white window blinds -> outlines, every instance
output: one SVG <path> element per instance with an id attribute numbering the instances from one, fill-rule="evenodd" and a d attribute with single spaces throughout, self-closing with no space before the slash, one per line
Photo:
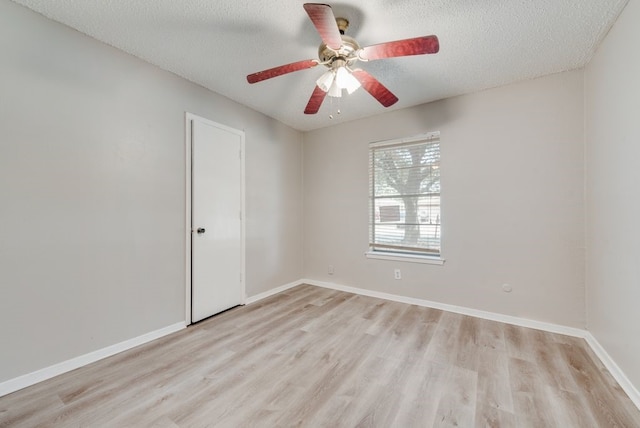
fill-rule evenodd
<path id="1" fill-rule="evenodd" d="M 440 148 L 439 133 L 433 133 L 418 138 L 370 144 L 369 171 L 370 213 L 370 251 L 439 256 L 441 247 L 440 176 Z"/>

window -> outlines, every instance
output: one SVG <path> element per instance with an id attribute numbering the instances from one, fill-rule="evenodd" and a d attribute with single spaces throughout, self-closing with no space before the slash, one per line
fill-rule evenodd
<path id="1" fill-rule="evenodd" d="M 369 148 L 370 230 L 370 254 L 387 254 L 393 256 L 422 256 L 439 257 L 441 246 L 440 175 L 440 155 L 439 132 L 406 140 L 372 143 Z"/>

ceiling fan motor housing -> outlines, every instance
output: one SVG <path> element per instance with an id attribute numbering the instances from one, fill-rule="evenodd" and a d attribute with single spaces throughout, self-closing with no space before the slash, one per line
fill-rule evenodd
<path id="1" fill-rule="evenodd" d="M 348 66 L 350 66 L 358 60 L 357 52 L 360 48 L 360 45 L 352 38 L 345 35 L 341 35 L 342 41 L 342 45 L 337 51 L 330 48 L 324 43 L 321 44 L 318 51 L 319 60 L 329 68 L 333 68 L 334 61 L 338 59 L 342 60 Z"/>

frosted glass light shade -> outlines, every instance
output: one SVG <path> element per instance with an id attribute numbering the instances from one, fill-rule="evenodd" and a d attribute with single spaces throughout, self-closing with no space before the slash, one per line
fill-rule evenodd
<path id="1" fill-rule="evenodd" d="M 344 67 L 339 67 L 336 72 L 335 82 L 339 87 L 343 89 L 347 89 L 347 93 L 351 94 L 361 86 L 360 82 Z"/>
<path id="2" fill-rule="evenodd" d="M 328 92 L 328 95 L 332 97 L 341 97 L 342 95 L 342 88 L 339 87 L 337 83 L 337 79 L 335 79 Z"/>
<path id="3" fill-rule="evenodd" d="M 327 92 L 329 91 L 335 79 L 335 72 L 332 70 L 328 70 L 319 77 L 316 82 L 317 86 L 324 91 Z"/>

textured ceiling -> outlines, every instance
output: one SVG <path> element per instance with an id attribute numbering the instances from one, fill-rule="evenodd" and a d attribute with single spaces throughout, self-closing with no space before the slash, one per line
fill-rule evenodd
<path id="1" fill-rule="evenodd" d="M 347 18 L 351 23 L 347 33 L 364 46 L 389 41 L 433 34 L 440 38 L 439 54 L 388 59 L 359 64 L 398 96 L 399 102 L 387 110 L 362 89 L 340 99 L 327 97 L 318 115 L 304 115 L 303 110 L 324 67 L 308 69 L 251 85 L 246 82 L 246 74 L 304 59 L 316 59 L 320 39 L 302 6 L 304 1 L 278 0 L 244 2 L 240 0 L 13 0 L 44 15 L 281 121 L 299 130 L 310 130 L 380 113 L 579 67 L 585 65 L 627 2 L 623 0 L 357 0 L 331 3 L 335 16 Z"/>

